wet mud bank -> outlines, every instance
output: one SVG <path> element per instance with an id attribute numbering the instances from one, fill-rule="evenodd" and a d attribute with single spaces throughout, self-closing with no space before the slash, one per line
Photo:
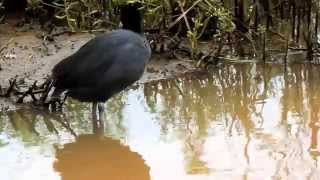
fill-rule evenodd
<path id="1" fill-rule="evenodd" d="M 56 28 L 49 34 L 38 27 L 34 25 L 25 25 L 21 27 L 17 26 L 18 21 L 10 21 L 4 24 L 0 24 L 0 84 L 1 88 L 5 88 L 9 87 L 9 80 L 14 78 L 28 85 L 30 85 L 36 81 L 40 83 L 44 81 L 50 75 L 52 67 L 60 61 L 75 52 L 84 44 L 96 35 L 92 33 L 69 33 L 62 28 Z M 145 73 L 138 83 L 143 83 L 181 76 L 187 73 L 199 71 L 191 60 L 183 60 L 168 59 L 162 55 L 154 53 L 152 58 L 147 67 Z M 0 110 L 9 109 L 15 109 L 9 99 L 0 98 Z"/>

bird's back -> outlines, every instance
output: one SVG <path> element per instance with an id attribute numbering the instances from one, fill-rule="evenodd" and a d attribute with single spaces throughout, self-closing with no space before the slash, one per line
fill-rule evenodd
<path id="1" fill-rule="evenodd" d="M 150 53 L 150 48 L 144 37 L 139 34 L 126 30 L 119 30 L 98 36 L 81 47 L 77 52 L 63 60 L 54 67 L 52 72 L 54 80 L 54 85 L 57 89 L 64 90 L 68 90 L 69 95 L 83 101 L 104 101 L 114 94 L 120 91 L 140 78 L 143 73 L 146 62 L 149 60 L 151 52 Z"/>

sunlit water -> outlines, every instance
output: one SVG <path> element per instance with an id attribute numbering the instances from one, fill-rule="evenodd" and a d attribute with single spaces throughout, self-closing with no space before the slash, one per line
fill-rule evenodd
<path id="1" fill-rule="evenodd" d="M 282 65 L 232 64 L 227 64 L 209 73 L 192 74 L 181 78 L 150 83 L 140 87 L 126 91 L 114 97 L 106 105 L 106 122 L 103 134 L 93 131 L 90 104 L 69 100 L 63 114 L 50 114 L 27 106 L 16 112 L 0 112 L 0 180 L 80 180 L 88 179 L 97 180 L 102 179 L 119 180 L 177 180 L 250 179 L 254 180 L 267 179 L 320 179 L 320 170 L 318 166 L 319 149 L 318 145 L 320 113 L 320 67 L 300 64 L 290 65 L 285 73 Z"/>

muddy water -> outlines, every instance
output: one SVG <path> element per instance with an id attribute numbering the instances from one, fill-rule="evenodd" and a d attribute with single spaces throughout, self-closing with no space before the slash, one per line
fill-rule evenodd
<path id="1" fill-rule="evenodd" d="M 62 114 L 51 114 L 29 107 L 25 107 L 15 112 L 0 113 L 0 176 L 2 180 L 59 180 L 106 179 L 119 180 L 168 180 L 255 179 L 320 179 L 320 170 L 318 166 L 319 146 L 318 148 L 320 105 L 320 71 L 318 66 L 296 64 L 289 66 L 287 71 L 283 72 L 283 66 L 277 65 L 240 64 L 227 64 L 209 73 L 191 74 L 181 78 L 150 83 L 135 89 L 128 90 L 114 97 L 106 105 L 105 128 L 96 128 L 90 119 L 90 105 L 69 100 Z"/>

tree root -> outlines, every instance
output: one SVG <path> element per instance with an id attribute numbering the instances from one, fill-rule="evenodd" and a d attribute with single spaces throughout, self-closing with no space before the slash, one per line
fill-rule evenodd
<path id="1" fill-rule="evenodd" d="M 32 85 L 26 85 L 26 83 L 18 83 L 21 82 L 17 77 L 14 78 L 9 80 L 9 87 L 6 89 L 2 89 L 0 85 L 0 97 L 7 98 L 11 98 L 15 99 L 15 102 L 19 104 L 27 102 L 31 102 L 33 105 L 40 106 L 44 107 L 48 109 L 51 109 L 51 111 L 56 111 L 61 110 L 66 98 L 62 99 L 52 98 L 54 99 L 47 100 L 50 92 L 53 86 L 52 85 L 52 80 L 49 76 L 46 79 L 43 83 L 39 84 L 38 81 L 34 81 Z M 23 79 L 22 82 L 24 82 Z"/>

